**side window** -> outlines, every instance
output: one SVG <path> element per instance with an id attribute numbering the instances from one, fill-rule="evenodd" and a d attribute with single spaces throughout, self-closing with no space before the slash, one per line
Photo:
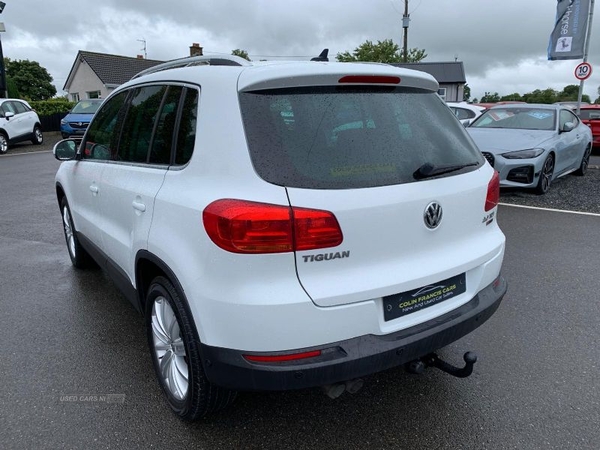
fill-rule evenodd
<path id="1" fill-rule="evenodd" d="M 459 120 L 471 119 L 475 116 L 475 112 L 462 108 L 453 108 L 455 114 Z"/>
<path id="2" fill-rule="evenodd" d="M 562 130 L 564 126 L 567 122 L 571 122 L 577 126 L 579 122 L 579 119 L 571 112 L 567 110 L 561 110 L 560 113 L 560 122 L 559 126 L 561 130 Z"/>
<path id="3" fill-rule="evenodd" d="M 168 90 L 159 115 L 148 161 L 150 164 L 170 164 L 171 160 L 171 152 L 173 141 L 173 137 L 176 124 L 176 119 L 179 107 L 183 87 L 179 86 L 170 86 Z"/>
<path id="4" fill-rule="evenodd" d="M 16 114 L 16 110 L 15 110 L 13 105 L 11 104 L 14 102 L 7 101 L 2 104 L 2 110 L 4 113 L 11 112 Z"/>
<path id="5" fill-rule="evenodd" d="M 193 152 L 196 135 L 197 116 L 198 108 L 198 90 L 187 88 L 185 91 L 185 98 L 183 104 L 179 129 L 177 138 L 177 142 L 175 158 L 175 165 L 181 165 L 186 164 L 190 159 Z"/>
<path id="6" fill-rule="evenodd" d="M 145 86 L 134 90 L 128 107 L 123 126 L 123 130 L 120 141 L 118 152 L 115 159 L 119 161 L 136 162 L 141 162 L 145 163 L 147 161 L 154 125 L 158 115 L 164 95 L 167 89 L 166 86 Z"/>
<path id="7" fill-rule="evenodd" d="M 83 146 L 84 149 L 83 154 L 83 159 L 93 159 L 108 160 L 116 149 L 121 127 L 123 107 L 129 91 L 123 91 L 110 99 L 101 107 L 95 115 L 88 129 L 86 136 L 86 141 Z"/>
<path id="8" fill-rule="evenodd" d="M 25 105 L 20 102 L 15 102 L 11 102 L 11 103 L 16 112 L 16 114 L 24 113 L 28 111 L 28 110 Z"/>

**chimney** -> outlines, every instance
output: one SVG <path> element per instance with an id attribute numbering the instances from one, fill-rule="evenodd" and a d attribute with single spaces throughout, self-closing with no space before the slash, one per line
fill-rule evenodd
<path id="1" fill-rule="evenodd" d="M 190 55 L 191 57 L 196 56 L 203 56 L 203 47 L 201 47 L 199 43 L 193 43 L 192 46 L 188 47 L 190 48 Z"/>
<path id="2" fill-rule="evenodd" d="M 139 55 L 138 53 L 137 58 L 138 59 L 144 59 L 144 56 L 143 55 Z"/>

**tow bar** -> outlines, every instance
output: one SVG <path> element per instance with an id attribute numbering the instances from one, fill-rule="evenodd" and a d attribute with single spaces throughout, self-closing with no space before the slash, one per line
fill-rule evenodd
<path id="1" fill-rule="evenodd" d="M 456 367 L 440 359 L 435 353 L 431 353 L 419 359 L 410 362 L 405 365 L 406 370 L 410 373 L 417 374 L 421 374 L 429 367 L 434 367 L 453 376 L 460 378 L 465 378 L 471 375 L 473 371 L 473 367 L 477 360 L 477 355 L 473 352 L 466 352 L 463 357 L 466 365 L 462 368 Z"/>

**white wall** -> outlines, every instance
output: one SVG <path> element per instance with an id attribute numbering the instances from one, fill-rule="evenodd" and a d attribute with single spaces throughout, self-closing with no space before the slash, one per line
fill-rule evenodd
<path id="1" fill-rule="evenodd" d="M 68 91 L 70 101 L 73 93 L 78 93 L 81 100 L 89 98 L 87 92 L 100 91 L 100 98 L 106 98 L 113 88 L 107 89 L 101 82 L 97 76 L 84 60 L 79 65 L 73 77 L 73 80 Z"/>

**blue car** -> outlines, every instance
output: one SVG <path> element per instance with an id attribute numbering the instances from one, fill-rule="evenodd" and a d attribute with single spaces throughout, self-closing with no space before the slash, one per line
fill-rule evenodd
<path id="1" fill-rule="evenodd" d="M 88 99 L 79 101 L 65 117 L 61 121 L 61 133 L 63 138 L 68 138 L 72 136 L 83 136 L 92 118 L 102 102 L 102 99 Z"/>

